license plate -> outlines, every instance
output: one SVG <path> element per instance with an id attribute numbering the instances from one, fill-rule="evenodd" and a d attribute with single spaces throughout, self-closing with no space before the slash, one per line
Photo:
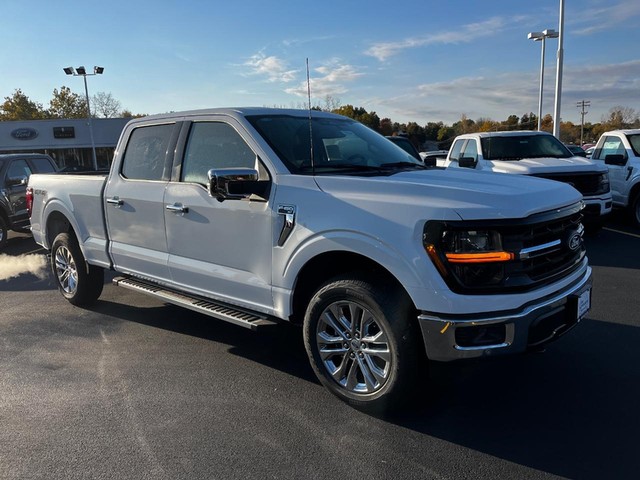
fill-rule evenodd
<path id="1" fill-rule="evenodd" d="M 591 290 L 589 289 L 580 294 L 578 298 L 577 307 L 577 319 L 580 320 L 585 316 L 590 309 Z"/>

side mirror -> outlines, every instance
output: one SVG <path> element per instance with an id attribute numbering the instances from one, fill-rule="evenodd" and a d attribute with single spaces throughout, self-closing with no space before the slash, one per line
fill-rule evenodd
<path id="1" fill-rule="evenodd" d="M 471 157 L 459 157 L 458 162 L 459 166 L 463 168 L 475 168 L 477 161 L 475 158 Z"/>
<path id="2" fill-rule="evenodd" d="M 625 155 L 621 154 L 610 154 L 605 156 L 605 164 L 610 165 L 616 165 L 621 166 L 625 165 L 627 160 Z"/>
<path id="3" fill-rule="evenodd" d="M 21 176 L 17 177 L 9 177 L 6 182 L 8 187 L 9 186 L 26 186 L 28 182 L 28 177 L 24 176 Z"/>
<path id="4" fill-rule="evenodd" d="M 209 194 L 221 202 L 225 200 L 238 200 L 248 198 L 253 194 L 257 194 L 261 192 L 262 188 L 258 181 L 259 175 L 257 170 L 248 168 L 224 168 L 222 169 L 212 169 L 208 171 L 209 187 Z"/>

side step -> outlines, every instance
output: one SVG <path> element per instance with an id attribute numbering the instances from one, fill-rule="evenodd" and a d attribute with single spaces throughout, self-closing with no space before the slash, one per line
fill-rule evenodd
<path id="1" fill-rule="evenodd" d="M 129 277 L 116 277 L 112 280 L 114 285 L 126 288 L 141 293 L 156 297 L 168 303 L 183 307 L 209 316 L 235 324 L 255 331 L 264 327 L 276 325 L 278 322 L 265 315 L 216 302 L 167 289 L 153 283 Z"/>

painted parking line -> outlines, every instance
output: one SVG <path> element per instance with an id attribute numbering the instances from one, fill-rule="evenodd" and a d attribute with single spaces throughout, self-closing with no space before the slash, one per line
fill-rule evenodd
<path id="1" fill-rule="evenodd" d="M 640 234 L 636 234 L 619 230 L 613 229 L 608 227 L 604 227 L 604 230 L 606 230 L 617 233 L 633 237 L 638 238 L 640 238 Z"/>

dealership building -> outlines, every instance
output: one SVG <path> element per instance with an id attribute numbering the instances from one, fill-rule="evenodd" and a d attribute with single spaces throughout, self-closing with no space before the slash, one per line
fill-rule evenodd
<path id="1" fill-rule="evenodd" d="M 22 153 L 31 152 L 48 154 L 53 158 L 60 168 L 71 167 L 93 168 L 91 132 L 87 119 L 48 119 L 46 120 L 11 121 L 0 121 L 0 153 Z M 98 169 L 108 168 L 111 162 L 115 148 L 122 130 L 130 118 L 92 118 L 93 141 L 96 151 Z"/>

